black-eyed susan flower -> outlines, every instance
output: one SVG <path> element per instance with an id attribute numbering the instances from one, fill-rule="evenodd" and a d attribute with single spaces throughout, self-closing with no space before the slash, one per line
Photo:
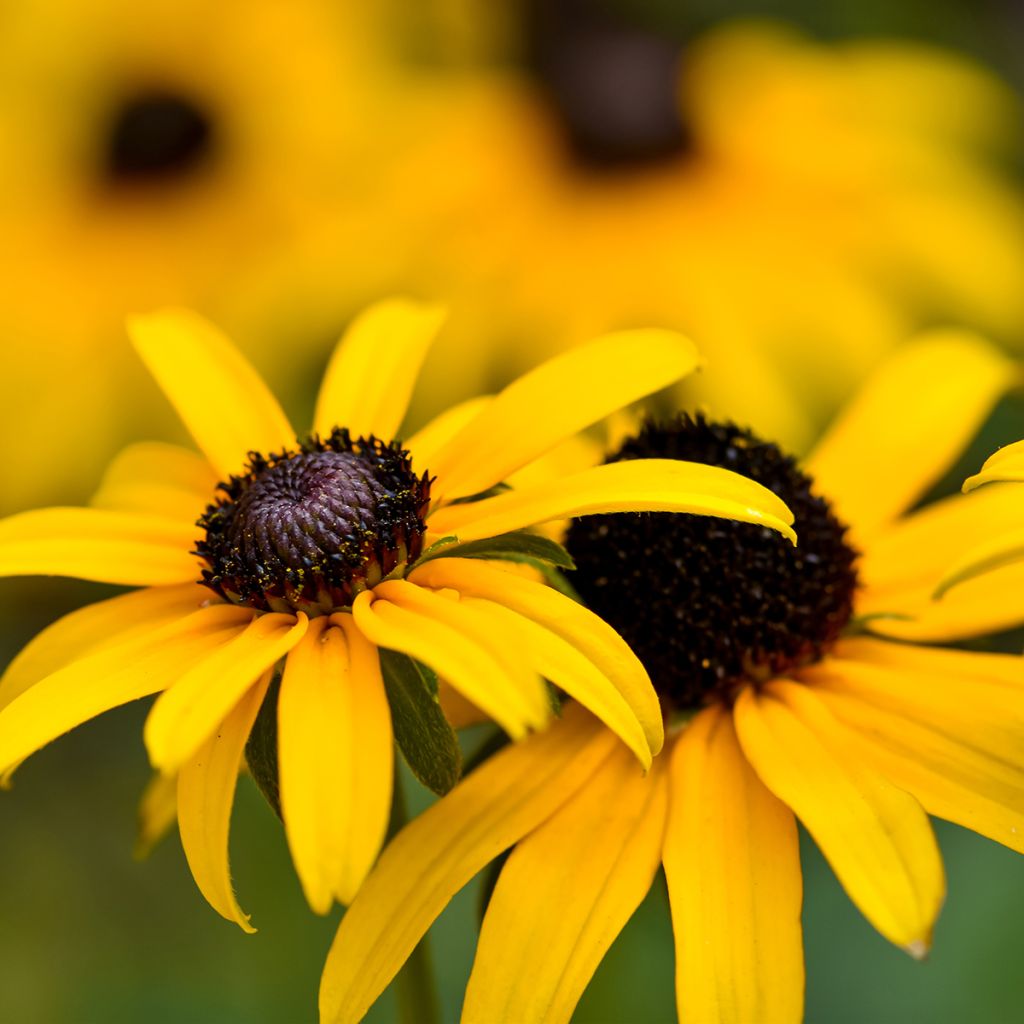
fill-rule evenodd
<path id="1" fill-rule="evenodd" d="M 1020 566 L 1024 561 L 1024 496 L 1018 492 L 1017 508 L 1018 514 L 1012 522 L 995 524 L 992 534 L 961 554 L 952 564 L 936 589 L 936 597 L 940 598 L 952 588 L 986 573 L 998 573 L 998 582 L 1009 590 L 1019 587 L 1024 576 Z M 964 493 L 969 493 L 984 485 L 997 484 L 1018 484 L 1024 482 L 1024 440 L 1001 448 L 987 460 L 979 472 L 968 479 L 963 486 Z"/>
<path id="2" fill-rule="evenodd" d="M 331 1024 L 358 1021 L 453 894 L 489 862 L 511 846 L 485 913 L 462 1021 L 566 1021 L 601 959 L 664 865 L 675 933 L 678 1015 L 685 1024 L 800 1020 L 804 998 L 797 818 L 810 831 L 853 901 L 882 935 L 918 958 L 927 951 L 944 894 L 943 867 L 927 814 L 948 818 L 1024 853 L 1024 659 L 893 641 L 966 637 L 1024 620 L 1024 593 L 978 587 L 933 619 L 921 611 L 920 591 L 940 575 L 950 548 L 985 530 L 1006 507 L 995 489 L 908 511 L 944 470 L 1016 372 L 1001 356 L 971 336 L 938 335 L 911 344 L 886 364 L 838 419 L 804 465 L 744 429 L 697 417 L 647 427 L 620 448 L 611 466 L 653 456 L 734 467 L 773 490 L 793 508 L 802 544 L 791 552 L 762 529 L 672 516 L 599 516 L 573 524 L 566 539 L 578 566 L 573 579 L 583 597 L 628 640 L 648 669 L 666 714 L 668 744 L 645 777 L 613 734 L 584 709 L 572 705 L 555 727 L 493 757 L 395 838 L 343 919 L 325 968 L 321 991 L 321 1020 Z M 411 577 L 436 587 L 454 568 L 427 564 Z"/>
<path id="3" fill-rule="evenodd" d="M 91 508 L 51 508 L 0 520 L 0 575 L 66 575 L 141 588 L 75 612 L 40 633 L 0 679 L 0 770 L 8 771 L 48 741 L 109 708 L 160 692 L 144 728 L 152 765 L 165 777 L 176 776 L 177 817 L 186 855 L 200 889 L 218 913 L 251 930 L 231 890 L 227 852 L 229 817 L 242 755 L 282 815 L 297 870 L 311 906 L 321 912 L 351 899 L 379 850 L 387 824 L 392 792 L 392 734 L 423 781 L 442 791 L 458 776 L 458 746 L 437 702 L 437 676 L 517 737 L 546 724 L 552 708 L 545 678 L 595 711 L 647 767 L 663 741 L 662 716 L 645 671 L 614 631 L 569 598 L 539 582 L 497 572 L 486 559 L 558 563 L 557 545 L 521 531 L 534 523 L 612 509 L 666 509 L 742 517 L 792 535 L 786 505 L 764 488 L 729 471 L 662 460 L 595 467 L 551 481 L 507 489 L 505 479 L 587 425 L 691 372 L 698 359 L 690 342 L 670 332 L 637 331 L 607 336 L 539 367 L 494 397 L 458 406 L 401 443 L 395 440 L 422 360 L 442 320 L 437 309 L 397 300 L 373 307 L 354 323 L 327 368 L 310 433 L 298 436 L 255 371 L 212 325 L 186 311 L 166 311 L 131 321 L 134 344 L 204 454 L 158 443 L 133 446 L 113 463 Z M 151 789 L 152 816 L 167 816 L 168 784 Z M 412 581 L 412 569 L 437 565 L 446 582 Z"/>

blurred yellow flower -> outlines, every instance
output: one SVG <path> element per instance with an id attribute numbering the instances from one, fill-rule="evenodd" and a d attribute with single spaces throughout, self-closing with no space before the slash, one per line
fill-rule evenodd
<path id="1" fill-rule="evenodd" d="M 355 322 L 327 367 L 310 433 L 299 437 L 253 368 L 206 320 L 180 310 L 133 320 L 134 345 L 204 453 L 154 443 L 130 447 L 111 467 L 91 508 L 54 508 L 22 513 L 0 521 L 0 575 L 54 574 L 142 588 L 72 613 L 46 629 L 14 660 L 0 681 L 0 770 L 9 773 L 25 758 L 66 731 L 113 707 L 160 692 L 144 730 L 153 767 L 176 780 L 177 813 L 183 845 L 197 885 L 218 913 L 252 930 L 232 891 L 228 862 L 229 818 L 242 754 L 282 815 L 296 868 L 310 905 L 320 913 L 352 898 L 383 842 L 392 796 L 392 734 L 423 782 L 443 791 L 458 777 L 458 743 L 437 705 L 437 675 L 516 737 L 546 724 L 551 711 L 546 678 L 595 711 L 647 767 L 664 740 L 659 702 L 641 665 L 613 630 L 568 597 L 533 579 L 511 577 L 488 566 L 487 559 L 557 562 L 560 547 L 522 530 L 550 520 L 611 510 L 674 510 L 760 522 L 794 540 L 787 507 L 769 491 L 727 470 L 660 459 L 590 469 L 504 491 L 501 482 L 587 426 L 694 370 L 698 360 L 691 342 L 669 331 L 636 331 L 606 336 L 539 366 L 494 397 L 456 406 L 401 444 L 395 440 L 425 354 L 443 320 L 437 309 L 395 300 L 374 306 Z M 169 786 L 156 784 L 147 795 L 150 840 L 170 818 Z M 413 582 L 410 572 L 431 565 L 450 568 L 443 584 Z"/>
<path id="2" fill-rule="evenodd" d="M 453 894 L 510 846 L 486 912 L 461 1020 L 567 1021 L 598 964 L 665 865 L 676 941 L 677 1002 L 682 1024 L 801 1020 L 803 1003 L 802 892 L 796 818 L 810 831 L 853 901 L 881 934 L 918 958 L 927 952 L 944 894 L 943 864 L 926 814 L 942 816 L 1024 853 L 1024 661 L 1018 657 L 970 653 L 898 640 L 956 640 L 1024 621 L 1024 585 L 1010 590 L 978 581 L 940 613 L 920 615 L 919 589 L 938 578 L 949 550 L 971 542 L 1010 511 L 1005 494 L 960 495 L 908 512 L 948 466 L 1017 373 L 996 351 L 970 335 L 946 333 L 923 337 L 887 360 L 830 428 L 804 467 L 744 429 L 696 418 L 648 428 L 626 444 L 614 466 L 645 457 L 680 458 L 731 466 L 770 487 L 793 508 L 802 543 L 794 550 L 744 525 L 667 516 L 601 516 L 574 524 L 565 541 L 578 566 L 572 580 L 592 608 L 618 629 L 646 665 L 668 715 L 666 750 L 645 776 L 611 732 L 584 710 L 572 705 L 559 723 L 485 763 L 392 840 L 342 921 L 324 971 L 320 1003 L 322 1024 L 352 1024 L 361 1019 Z M 443 586 L 447 570 L 434 562 L 414 571 L 413 580 Z"/>

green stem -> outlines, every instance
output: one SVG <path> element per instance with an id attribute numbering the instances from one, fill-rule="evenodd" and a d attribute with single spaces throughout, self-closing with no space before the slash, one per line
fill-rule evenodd
<path id="1" fill-rule="evenodd" d="M 398 1005 L 398 1020 L 403 1024 L 441 1024 L 440 1001 L 433 970 L 433 959 L 430 949 L 428 935 L 424 934 L 395 979 L 395 989 Z M 394 792 L 389 830 L 389 838 L 400 830 L 408 820 L 408 813 L 398 764 L 396 763 Z"/>

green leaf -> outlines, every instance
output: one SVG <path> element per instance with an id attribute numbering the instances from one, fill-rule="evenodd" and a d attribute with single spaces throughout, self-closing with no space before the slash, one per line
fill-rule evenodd
<path id="1" fill-rule="evenodd" d="M 570 570 L 576 568 L 572 558 L 563 546 L 548 538 L 527 532 L 517 531 L 463 544 L 455 543 L 444 544 L 445 538 L 432 546 L 421 558 L 418 564 L 440 557 L 454 557 L 509 561 L 530 564 L 542 569 L 548 567 Z"/>
<path id="2" fill-rule="evenodd" d="M 379 655 L 387 697 L 390 705 L 395 739 L 409 767 L 418 780 L 438 795 L 446 794 L 456 783 L 461 776 L 461 753 L 456 733 L 443 714 L 437 697 L 438 687 L 437 677 L 429 668 L 399 652 L 381 649 Z"/>
<path id="3" fill-rule="evenodd" d="M 852 618 L 848 623 L 843 631 L 843 636 L 856 636 L 870 633 L 872 624 L 877 621 L 911 621 L 913 617 L 906 614 L 891 612 L 873 612 Z"/>
<path id="4" fill-rule="evenodd" d="M 276 671 L 246 743 L 245 756 L 251 777 L 275 814 L 281 819 L 278 769 L 277 742 L 277 713 L 280 684 L 280 673 Z"/>

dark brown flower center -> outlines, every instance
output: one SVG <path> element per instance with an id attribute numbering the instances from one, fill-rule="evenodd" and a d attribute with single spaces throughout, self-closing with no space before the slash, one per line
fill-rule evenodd
<path id="1" fill-rule="evenodd" d="M 762 484 L 782 498 L 794 513 L 798 547 L 765 527 L 709 517 L 663 513 L 601 515 L 573 521 L 566 544 L 578 567 L 572 581 L 587 604 L 620 632 L 648 669 L 655 687 L 670 706 L 681 709 L 698 707 L 714 696 L 728 700 L 743 681 L 757 682 L 819 659 L 852 618 L 857 554 L 846 539 L 847 528 L 835 517 L 827 500 L 813 493 L 813 481 L 780 449 L 731 424 L 711 423 L 702 418 L 683 417 L 667 425 L 647 425 L 636 438 L 629 440 L 609 461 L 646 457 L 680 459 L 729 468 Z"/>
<path id="2" fill-rule="evenodd" d="M 425 529 L 424 517 L 429 501 L 429 478 L 414 474 L 408 454 L 395 442 L 387 444 L 374 437 L 354 439 L 339 428 L 325 441 L 313 438 L 296 450 L 268 456 L 251 453 L 248 472 L 218 486 L 225 497 L 209 507 L 199 523 L 206 532 L 196 551 L 208 563 L 201 582 L 232 602 L 266 610 L 301 610 L 316 616 L 350 606 L 355 596 L 420 555 Z"/>

